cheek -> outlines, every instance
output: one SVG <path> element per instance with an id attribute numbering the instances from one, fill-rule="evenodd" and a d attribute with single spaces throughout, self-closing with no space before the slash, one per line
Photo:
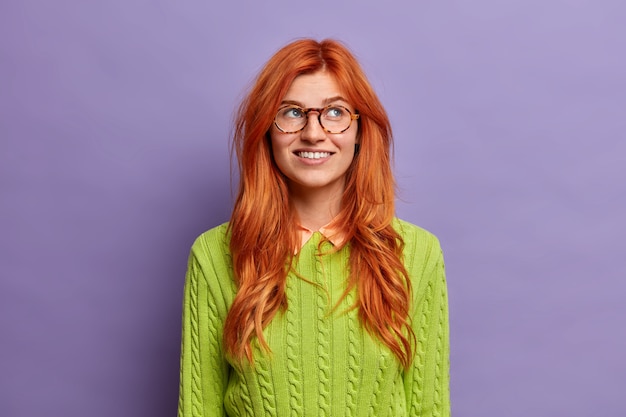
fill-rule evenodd
<path id="1" fill-rule="evenodd" d="M 277 155 L 280 149 L 280 142 L 274 134 L 273 134 L 271 130 L 266 136 L 267 136 L 267 141 L 269 145 L 270 151 L 271 152 L 273 156 Z"/>
<path id="2" fill-rule="evenodd" d="M 350 131 L 345 133 L 349 133 L 345 139 L 347 144 L 349 144 L 346 146 L 353 146 L 356 144 L 360 144 L 360 133 L 359 129 L 355 128 L 354 131 Z"/>
<path id="3" fill-rule="evenodd" d="M 277 152 L 286 146 L 288 142 L 286 135 L 279 132 L 273 126 L 266 135 L 268 139 L 271 149 Z"/>
<path id="4" fill-rule="evenodd" d="M 275 158 L 281 158 L 287 148 L 287 144 L 285 142 L 273 137 L 269 140 L 270 145 L 270 149 Z"/>
<path id="5" fill-rule="evenodd" d="M 276 168 L 283 174 L 288 165 L 288 142 L 272 135 L 268 138 L 269 148 L 270 146 L 271 157 Z"/>
<path id="6" fill-rule="evenodd" d="M 345 140 L 353 144 L 357 144 L 360 143 L 361 134 L 361 130 L 358 124 L 354 123 L 353 124 L 345 133 Z"/>

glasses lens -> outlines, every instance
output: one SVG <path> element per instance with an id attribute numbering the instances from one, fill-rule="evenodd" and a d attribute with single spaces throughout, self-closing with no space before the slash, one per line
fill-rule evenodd
<path id="1" fill-rule="evenodd" d="M 342 132 L 347 129 L 350 125 L 352 120 L 349 110 L 342 106 L 332 106 L 325 108 L 322 112 L 321 117 L 321 121 L 322 125 L 328 132 L 333 133 L 338 133 Z"/>
<path id="2" fill-rule="evenodd" d="M 294 133 L 303 129 L 306 125 L 308 121 L 308 112 L 312 110 L 319 111 L 319 120 L 324 130 L 330 133 L 340 133 L 346 130 L 350 127 L 352 120 L 352 114 L 348 109 L 342 106 L 331 106 L 321 109 L 306 109 L 296 106 L 286 106 L 279 109 L 275 118 L 275 123 L 280 130 L 286 133 Z"/>
<path id="3" fill-rule="evenodd" d="M 295 132 L 301 129 L 305 126 L 307 121 L 307 117 L 305 112 L 302 108 L 295 106 L 288 106 L 279 109 L 276 116 L 275 121 L 280 130 L 287 133 L 291 132 Z"/>

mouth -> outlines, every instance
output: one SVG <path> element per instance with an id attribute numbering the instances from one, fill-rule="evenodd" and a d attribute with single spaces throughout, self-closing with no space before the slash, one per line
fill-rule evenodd
<path id="1" fill-rule="evenodd" d="M 329 157 L 329 156 L 333 154 L 329 152 L 314 152 L 298 151 L 300 152 L 295 152 L 296 155 L 301 158 L 308 159 L 321 159 Z"/>

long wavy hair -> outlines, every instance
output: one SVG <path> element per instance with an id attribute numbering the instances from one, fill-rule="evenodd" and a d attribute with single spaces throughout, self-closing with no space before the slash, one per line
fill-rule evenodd
<path id="1" fill-rule="evenodd" d="M 345 190 L 335 223 L 350 244 L 350 272 L 347 288 L 342 298 L 356 287 L 358 316 L 365 328 L 388 347 L 404 367 L 408 367 L 412 360 L 415 338 L 410 326 L 408 316 L 411 290 L 410 281 L 402 260 L 403 240 L 391 225 L 394 217 L 395 184 L 391 169 L 392 132 L 387 115 L 355 57 L 339 41 L 303 39 L 286 45 L 270 58 L 238 110 L 233 137 L 233 149 L 236 154 L 240 176 L 238 194 L 229 225 L 231 254 L 238 291 L 226 319 L 224 331 L 225 352 L 237 360 L 253 360 L 252 340 L 255 336 L 263 349 L 269 350 L 262 331 L 278 311 L 286 307 L 285 283 L 298 239 L 296 232 L 296 215 L 291 207 L 287 181 L 274 161 L 269 140 L 269 131 L 279 104 L 297 75 L 325 71 L 334 77 L 346 98 L 360 114 L 358 132 L 360 148 L 347 172 Z"/>

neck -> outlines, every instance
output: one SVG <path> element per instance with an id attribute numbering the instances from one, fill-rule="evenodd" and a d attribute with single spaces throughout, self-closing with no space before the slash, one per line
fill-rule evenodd
<path id="1" fill-rule="evenodd" d="M 341 201 L 343 193 L 343 189 L 332 192 L 325 190 L 314 191 L 310 190 L 290 190 L 290 196 L 291 202 L 297 214 L 301 225 L 309 230 L 316 231 L 327 224 L 338 214 L 341 207 Z"/>

